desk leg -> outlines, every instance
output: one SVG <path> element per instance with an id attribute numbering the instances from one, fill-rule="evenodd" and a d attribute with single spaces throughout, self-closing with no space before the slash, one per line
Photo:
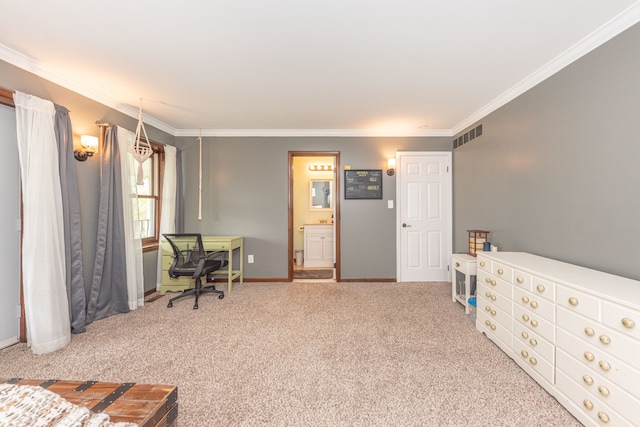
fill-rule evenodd
<path id="1" fill-rule="evenodd" d="M 232 293 L 232 286 L 233 266 L 233 249 L 229 248 L 228 253 L 229 264 L 228 265 L 228 293 Z"/>
<path id="2" fill-rule="evenodd" d="M 240 248 L 240 256 L 239 260 L 240 266 L 240 284 L 244 283 L 243 282 L 243 259 L 244 261 L 243 254 L 243 244 L 241 244 L 239 250 Z"/>

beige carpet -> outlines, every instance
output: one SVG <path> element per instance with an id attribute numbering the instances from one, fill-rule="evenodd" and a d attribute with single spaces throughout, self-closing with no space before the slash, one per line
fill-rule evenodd
<path id="1" fill-rule="evenodd" d="M 245 283 L 221 300 L 208 294 L 201 299 L 199 310 L 192 310 L 192 300 L 185 299 L 166 309 L 167 295 L 129 314 L 115 316 L 91 324 L 85 334 L 74 336 L 69 347 L 49 355 L 35 356 L 22 344 L 0 351 L 0 377 L 6 377 L 174 384 L 179 386 L 179 426 L 580 426 L 578 422 L 498 348 L 476 331 L 460 305 L 451 301 L 449 283 Z"/>

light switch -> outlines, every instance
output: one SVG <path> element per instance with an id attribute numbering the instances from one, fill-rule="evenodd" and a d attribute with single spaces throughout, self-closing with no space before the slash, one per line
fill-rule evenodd
<path id="1" fill-rule="evenodd" d="M 394 206 L 392 205 L 394 205 L 393 200 L 388 200 L 388 209 L 393 209 Z"/>

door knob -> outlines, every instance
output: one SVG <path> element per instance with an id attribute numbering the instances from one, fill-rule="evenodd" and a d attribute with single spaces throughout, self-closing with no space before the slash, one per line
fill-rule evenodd
<path id="1" fill-rule="evenodd" d="M 403 223 L 402 226 L 403 228 L 410 227 L 412 226 L 405 223 Z"/>

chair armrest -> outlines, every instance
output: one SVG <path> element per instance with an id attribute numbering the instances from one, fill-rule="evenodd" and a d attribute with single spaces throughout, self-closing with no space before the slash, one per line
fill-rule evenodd
<path id="1" fill-rule="evenodd" d="M 200 277 L 202 274 L 206 260 L 206 257 L 202 257 L 204 258 L 200 258 L 198 264 L 194 273 L 192 277 L 193 279 Z"/>

